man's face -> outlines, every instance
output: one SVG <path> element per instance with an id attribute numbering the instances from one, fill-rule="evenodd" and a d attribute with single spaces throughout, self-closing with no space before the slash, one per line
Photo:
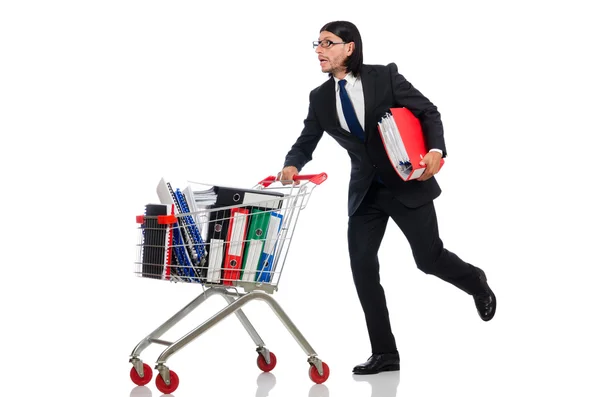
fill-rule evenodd
<path id="1" fill-rule="evenodd" d="M 352 53 L 354 49 L 354 42 L 344 44 L 332 44 L 329 47 L 325 48 L 321 45 L 316 47 L 315 52 L 317 53 L 321 68 L 323 73 L 331 73 L 337 77 L 344 77 L 346 74 L 346 67 L 343 66 L 345 61 Z M 319 42 L 323 42 L 324 45 L 329 44 L 327 40 L 333 43 L 340 43 L 344 42 L 341 38 L 328 31 L 322 31 L 319 37 Z"/>

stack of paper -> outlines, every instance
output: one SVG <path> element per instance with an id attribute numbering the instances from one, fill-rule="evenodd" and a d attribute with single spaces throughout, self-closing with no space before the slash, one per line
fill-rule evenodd
<path id="1" fill-rule="evenodd" d="M 193 190 L 193 195 L 195 203 L 199 206 L 206 206 L 211 205 L 215 203 L 217 199 L 217 193 L 218 187 L 214 186 L 208 189 L 199 191 Z"/>
<path id="2" fill-rule="evenodd" d="M 409 174 L 412 169 L 412 165 L 405 146 L 397 126 L 391 113 L 387 113 L 381 120 L 379 124 L 380 131 L 389 156 L 392 163 L 397 170 L 398 171 L 403 174 Z"/>
<path id="3" fill-rule="evenodd" d="M 162 177 L 157 187 L 157 193 L 161 203 L 171 205 L 177 220 L 172 229 L 172 240 L 165 244 L 173 254 L 170 278 L 175 281 L 208 283 L 212 284 L 235 285 L 238 281 L 252 283 L 268 283 L 272 281 L 276 265 L 276 247 L 282 225 L 283 216 L 280 212 L 283 206 L 284 193 L 272 191 L 222 186 L 208 186 L 204 189 L 199 189 L 189 183 L 184 189 L 174 188 Z"/>

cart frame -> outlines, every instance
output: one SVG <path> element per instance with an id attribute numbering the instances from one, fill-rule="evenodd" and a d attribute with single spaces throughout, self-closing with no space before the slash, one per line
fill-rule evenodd
<path id="1" fill-rule="evenodd" d="M 204 291 L 139 342 L 130 355 L 129 361 L 132 365 L 130 376 L 133 382 L 139 385 L 147 384 L 152 378 L 151 369 L 140 357 L 143 351 L 152 344 L 168 346 L 157 358 L 155 368 L 158 372 L 156 379 L 156 387 L 165 394 L 171 393 L 178 387 L 179 381 L 177 374 L 170 370 L 166 363 L 169 358 L 234 312 L 256 346 L 258 368 L 266 372 L 271 371 L 275 366 L 277 360 L 274 354 L 267 349 L 265 343 L 241 308 L 250 301 L 259 300 L 266 302 L 303 350 L 308 357 L 309 369 L 309 377 L 316 383 L 323 383 L 329 376 L 329 367 L 318 357 L 316 352 L 277 301 L 271 295 L 277 288 L 281 277 L 277 277 L 275 283 L 240 282 L 239 286 L 246 291 L 241 293 L 236 286 L 201 284 Z M 159 338 L 163 335 L 213 295 L 218 295 L 224 298 L 228 305 L 173 343 Z M 291 183 L 291 191 L 298 188 L 295 200 L 302 196 L 302 201 L 298 207 L 300 211 L 305 208 L 313 188 L 327 179 L 327 174 L 296 175 Z M 274 260 L 283 268 L 289 247 L 289 240 L 287 245 L 278 249 Z M 261 181 L 255 188 L 261 189 L 277 181 L 277 178 L 271 176 Z M 291 241 L 296 224 L 298 213 L 290 218 L 292 229 L 285 232 L 291 232 L 289 239 Z"/>

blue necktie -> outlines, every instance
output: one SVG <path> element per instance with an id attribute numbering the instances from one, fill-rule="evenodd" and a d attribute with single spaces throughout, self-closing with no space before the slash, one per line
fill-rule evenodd
<path id="1" fill-rule="evenodd" d="M 347 81 L 345 80 L 339 80 L 340 92 L 340 99 L 344 116 L 350 130 L 350 132 L 357 136 L 360 140 L 364 141 L 364 132 L 359 122 L 351 101 L 345 88 Z"/>

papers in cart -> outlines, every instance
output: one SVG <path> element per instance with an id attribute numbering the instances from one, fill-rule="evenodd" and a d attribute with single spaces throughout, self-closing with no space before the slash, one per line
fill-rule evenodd
<path id="1" fill-rule="evenodd" d="M 280 192 L 263 190 L 247 189 L 218 185 L 203 190 L 193 189 L 193 196 L 196 203 L 210 209 L 208 232 L 206 239 L 208 243 L 208 270 L 207 281 L 211 283 L 219 283 L 231 286 L 235 280 L 249 281 L 254 282 L 257 276 L 257 271 L 262 256 L 265 236 L 268 224 L 269 210 L 281 209 L 285 195 Z M 243 214 L 247 217 L 243 232 L 239 228 L 240 222 L 232 222 Z M 237 209 L 243 209 L 250 212 L 241 214 Z M 239 241 L 238 236 L 244 236 L 244 241 Z M 222 207 L 235 207 L 222 210 L 217 210 Z"/>
<path id="2" fill-rule="evenodd" d="M 262 190 L 246 189 L 242 189 L 234 187 L 222 186 L 213 186 L 204 190 L 193 190 L 193 196 L 197 205 L 213 205 L 216 207 L 239 206 L 257 206 L 274 209 L 280 209 L 282 205 L 284 194 L 280 192 Z"/>
<path id="3" fill-rule="evenodd" d="M 389 159 L 392 165 L 400 177 L 405 181 L 419 178 L 424 172 L 426 167 L 420 165 L 420 162 L 427 152 L 426 146 L 423 133 L 420 122 L 412 113 L 411 111 L 405 108 L 392 108 L 389 113 L 383 116 L 378 124 L 380 135 Z M 440 168 L 444 163 L 444 159 L 441 159 Z"/>
<path id="4" fill-rule="evenodd" d="M 283 217 L 281 211 L 285 195 L 281 192 L 220 186 L 212 186 L 206 189 L 199 189 L 189 184 L 182 190 L 174 187 L 162 177 L 157 187 L 157 192 L 161 203 L 173 206 L 177 221 L 172 229 L 172 257 L 171 276 L 174 281 L 195 282 L 228 285 L 235 285 L 236 281 L 270 283 L 275 263 L 275 249 Z"/>
<path id="5" fill-rule="evenodd" d="M 194 282 L 202 282 L 206 276 L 207 264 L 207 254 L 204 240 L 201 235 L 200 230 L 194 217 L 190 215 L 190 208 L 186 198 L 179 188 L 173 189 L 170 183 L 163 178 L 159 181 L 156 191 L 162 204 L 174 205 L 175 211 L 175 215 L 179 215 L 173 232 L 173 245 L 174 257 L 176 264 L 172 270 L 175 276 L 180 277 L 187 281 Z"/>
<path id="6" fill-rule="evenodd" d="M 208 189 L 204 190 L 192 190 L 190 185 L 190 190 L 192 194 L 194 200 L 196 204 L 200 205 L 204 205 L 206 206 L 214 204 L 216 202 L 217 196 L 216 187 L 212 187 Z"/>

